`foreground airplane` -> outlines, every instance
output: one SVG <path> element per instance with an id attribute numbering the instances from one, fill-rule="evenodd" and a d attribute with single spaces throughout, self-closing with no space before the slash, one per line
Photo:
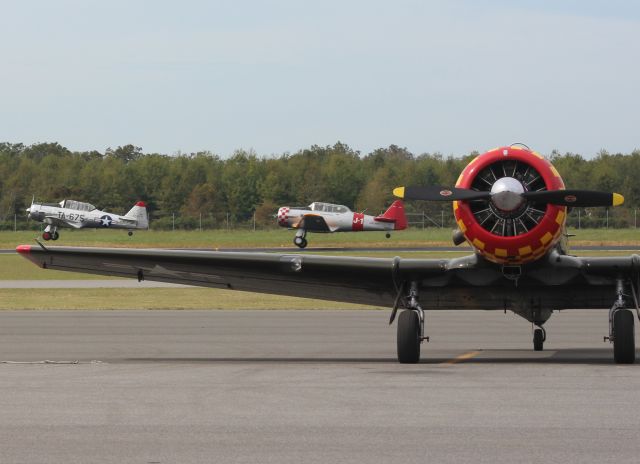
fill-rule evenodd
<path id="1" fill-rule="evenodd" d="M 513 311 L 536 326 L 533 335 L 534 350 L 541 350 L 546 337 L 542 327 L 554 310 L 577 309 L 609 309 L 607 339 L 612 342 L 615 363 L 635 362 L 634 317 L 630 309 L 639 310 L 640 284 L 640 256 L 578 257 L 567 254 L 565 227 L 567 207 L 614 206 L 624 202 L 619 194 L 566 189 L 558 172 L 545 158 L 519 145 L 491 150 L 473 159 L 460 176 L 455 187 L 399 187 L 394 193 L 406 199 L 452 201 L 459 230 L 454 234 L 455 242 L 469 241 L 475 252 L 467 256 L 452 259 L 380 258 L 239 252 L 218 252 L 97 248 L 51 247 L 22 245 L 16 250 L 42 268 L 128 277 L 228 289 L 296 296 L 392 307 L 390 323 L 401 308 L 397 329 L 397 355 L 401 363 L 419 362 L 421 344 L 425 337 L 425 310 L 457 310 L 468 309 Z"/>
<path id="2" fill-rule="evenodd" d="M 42 236 L 44 240 L 55 240 L 59 238 L 58 228 L 67 227 L 79 229 L 84 228 L 102 228 L 127 229 L 130 237 L 135 229 L 148 229 L 148 218 L 145 203 L 137 202 L 129 212 L 123 216 L 99 210 L 91 204 L 72 200 L 63 200 L 59 204 L 33 203 L 27 210 L 30 219 L 47 224 Z"/>
<path id="3" fill-rule="evenodd" d="M 329 233 L 336 232 L 381 231 L 387 231 L 386 236 L 390 238 L 390 231 L 407 229 L 407 222 L 402 201 L 396 200 L 383 214 L 375 217 L 361 213 L 353 212 L 345 206 L 319 202 L 315 202 L 307 207 L 279 207 L 277 218 L 278 224 L 282 227 L 297 229 L 293 242 L 297 246 L 304 249 L 307 245 L 306 232 L 313 232 Z"/>

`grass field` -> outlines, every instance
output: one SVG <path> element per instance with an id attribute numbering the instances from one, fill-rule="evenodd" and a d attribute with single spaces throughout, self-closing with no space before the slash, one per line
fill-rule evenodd
<path id="1" fill-rule="evenodd" d="M 213 249 L 218 248 L 293 247 L 294 232 L 283 229 L 250 231 L 246 230 L 175 231 L 136 231 L 132 237 L 127 236 L 126 231 L 109 231 L 97 229 L 89 230 L 72 230 L 62 229 L 60 233 L 60 240 L 46 243 L 53 245 L 81 246 L 148 247 L 171 248 L 204 248 Z M 419 244 L 425 242 L 450 243 L 450 232 L 438 228 L 424 231 L 402 231 L 392 234 L 391 239 L 386 239 L 383 232 L 376 232 L 353 234 L 346 233 L 326 234 L 308 234 L 310 247 L 317 246 L 321 247 L 332 246 L 399 246 L 409 244 Z M 0 248 L 14 248 L 19 244 L 35 243 L 33 238 L 40 238 L 39 233 L 33 231 L 0 232 Z"/>
<path id="2" fill-rule="evenodd" d="M 180 310 L 195 309 L 209 310 L 224 309 L 228 310 L 253 309 L 372 309 L 368 306 L 309 299 L 277 296 L 225 290 L 191 287 L 193 288 L 116 289 L 0 289 L 0 310 L 121 310 L 138 309 L 157 310 L 176 309 Z"/>
<path id="3" fill-rule="evenodd" d="M 61 238 L 55 242 L 46 242 L 52 245 L 71 246 L 155 247 L 166 248 L 198 248 L 285 247 L 292 247 L 294 232 L 286 229 L 252 231 L 244 230 L 169 231 L 138 231 L 130 238 L 125 231 L 96 229 L 84 230 L 61 229 L 60 234 Z M 383 232 L 319 234 L 310 233 L 307 237 L 311 247 L 395 247 L 437 245 L 451 246 L 451 229 L 429 228 L 423 230 L 415 229 L 393 232 L 391 239 L 386 239 Z M 578 245 L 625 244 L 640 244 L 640 229 L 582 229 L 568 231 L 576 236 L 571 238 L 571 243 Z M 35 239 L 41 236 L 37 231 L 1 231 L 0 236 L 0 249 L 11 249 L 20 244 L 33 244 Z"/>

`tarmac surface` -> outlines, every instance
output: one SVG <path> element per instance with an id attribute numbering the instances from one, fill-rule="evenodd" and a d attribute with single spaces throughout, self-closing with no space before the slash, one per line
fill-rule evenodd
<path id="1" fill-rule="evenodd" d="M 610 345 L 601 340 L 607 332 L 607 310 L 556 312 L 547 324 L 548 339 L 543 352 L 531 351 L 531 326 L 516 315 L 481 311 L 427 312 L 427 332 L 432 341 L 424 346 L 420 365 L 399 365 L 395 358 L 395 327 L 388 327 L 388 311 L 7 311 L 0 314 L 0 463 L 80 462 L 121 463 L 178 463 L 207 462 L 262 463 L 415 463 L 637 462 L 640 454 L 640 365 L 615 366 Z"/>

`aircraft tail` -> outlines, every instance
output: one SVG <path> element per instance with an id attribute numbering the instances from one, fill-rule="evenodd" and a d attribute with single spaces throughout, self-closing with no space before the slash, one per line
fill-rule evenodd
<path id="1" fill-rule="evenodd" d="M 135 220 L 137 223 L 137 228 L 143 229 L 147 229 L 149 225 L 148 221 L 148 217 L 145 203 L 139 200 L 133 207 L 125 216 L 126 218 Z"/>
<path id="2" fill-rule="evenodd" d="M 394 223 L 394 230 L 402 230 L 406 229 L 408 224 L 405 213 L 404 208 L 404 203 L 400 200 L 395 200 L 387 210 L 381 215 L 374 218 L 375 221 L 383 222 L 387 222 Z"/>

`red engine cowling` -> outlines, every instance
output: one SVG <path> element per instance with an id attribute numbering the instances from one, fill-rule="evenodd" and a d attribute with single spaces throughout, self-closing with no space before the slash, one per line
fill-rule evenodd
<path id="1" fill-rule="evenodd" d="M 495 263 L 520 265 L 538 259 L 557 243 L 563 230 L 566 217 L 566 207 L 526 201 L 507 209 L 501 209 L 493 200 L 468 202 L 464 201 L 453 201 L 454 214 L 458 225 L 468 242 L 474 247 L 487 259 Z M 469 163 L 458 178 L 456 187 L 485 191 L 493 191 L 495 182 L 519 182 L 523 191 L 560 190 L 566 188 L 558 172 L 542 155 L 519 146 L 497 148 L 480 155 Z"/>

